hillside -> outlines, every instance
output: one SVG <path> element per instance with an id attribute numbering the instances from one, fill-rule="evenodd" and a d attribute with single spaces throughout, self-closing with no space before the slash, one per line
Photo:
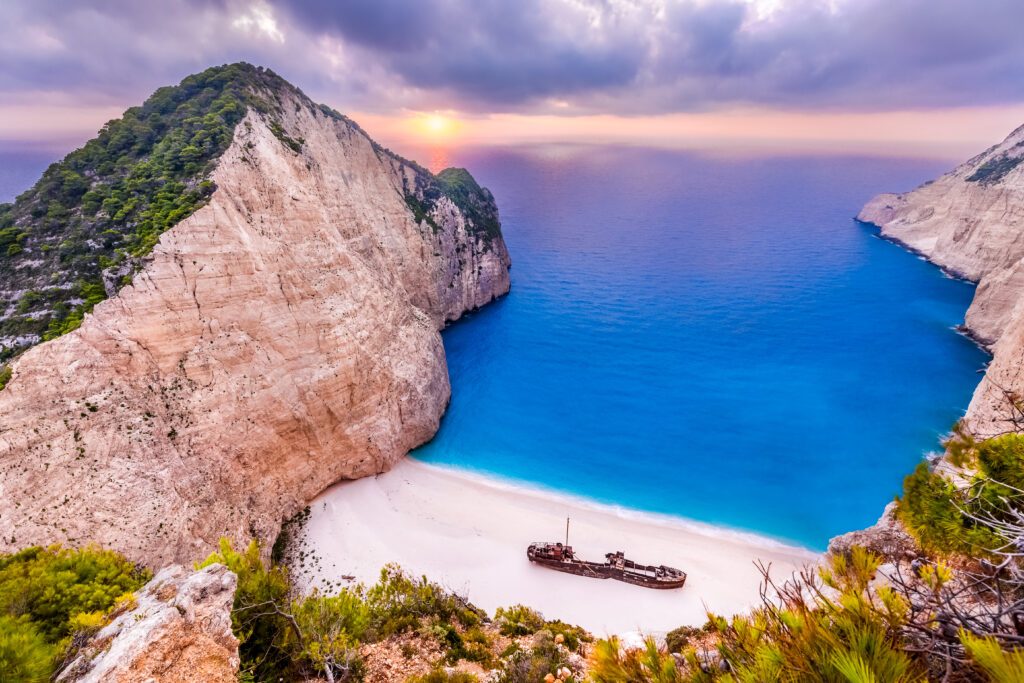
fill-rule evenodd
<path id="1" fill-rule="evenodd" d="M 98 138 L 49 168 L 34 188 L 3 208 L 7 309 L 2 320 L 6 386 L 0 393 L 0 549 L 61 542 L 76 546 L 93 540 L 152 566 L 200 558 L 221 536 L 260 539 L 269 547 L 283 522 L 331 482 L 380 472 L 433 435 L 449 398 L 449 386 L 439 328 L 509 290 L 508 258 L 493 197 L 460 168 L 434 174 L 383 149 L 347 118 L 310 100 L 270 71 L 241 64 L 214 68 L 163 90 L 105 127 Z"/>

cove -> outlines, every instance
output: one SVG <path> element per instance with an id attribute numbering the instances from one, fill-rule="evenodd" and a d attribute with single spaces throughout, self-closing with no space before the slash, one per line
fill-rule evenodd
<path id="1" fill-rule="evenodd" d="M 873 523 L 906 476 L 966 408 L 987 356 L 952 328 L 962 321 L 974 288 L 877 236 L 877 231 L 852 220 L 863 203 L 882 190 L 911 188 L 949 167 L 945 160 L 807 156 L 729 156 L 618 147 L 538 147 L 458 150 L 444 161 L 466 167 L 497 197 L 514 268 L 511 294 L 451 326 L 443 334 L 452 384 L 452 400 L 436 438 L 413 453 L 416 458 L 640 511 L 665 513 L 766 535 L 822 550 L 831 536 Z"/>

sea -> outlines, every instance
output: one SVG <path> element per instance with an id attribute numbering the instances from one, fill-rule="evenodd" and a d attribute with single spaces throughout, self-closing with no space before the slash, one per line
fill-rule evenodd
<path id="1" fill-rule="evenodd" d="M 953 165 L 951 160 L 664 150 L 613 146 L 540 145 L 426 150 L 418 158 L 432 166 L 462 165 L 495 194 L 513 264 L 510 294 L 453 324 L 443 332 L 453 396 L 437 436 L 412 457 L 518 485 L 581 497 L 633 511 L 668 514 L 823 549 L 831 536 L 871 524 L 900 490 L 903 479 L 963 414 L 988 357 L 956 330 L 973 295 L 974 285 L 948 277 L 933 265 L 879 237 L 877 228 L 854 221 L 859 208 L 877 192 L 909 190 Z M 34 181 L 56 154 L 0 149 L 0 201 L 8 201 Z"/>
<path id="2" fill-rule="evenodd" d="M 496 195 L 513 264 L 511 293 L 443 331 L 453 398 L 436 437 L 412 455 L 423 460 L 631 509 L 680 516 L 824 550 L 831 536 L 873 524 L 909 474 L 964 412 L 989 357 L 957 331 L 975 288 L 880 237 L 876 228 L 854 220 L 861 206 L 878 192 L 909 190 L 949 168 L 953 161 L 848 156 L 729 154 L 612 147 L 540 146 L 448 152 L 441 161 L 467 168 Z"/>

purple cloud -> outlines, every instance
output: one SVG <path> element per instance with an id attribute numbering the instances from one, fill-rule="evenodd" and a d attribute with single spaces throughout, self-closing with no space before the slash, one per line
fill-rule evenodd
<path id="1" fill-rule="evenodd" d="M 242 60 L 269 66 L 321 99 L 344 109 L 372 110 L 450 108 L 478 111 L 534 111 L 646 113 L 709 109 L 738 104 L 807 108 L 886 109 L 1024 102 L 1020 65 L 1024 62 L 1024 4 L 1016 0 L 785 0 L 767 14 L 743 0 L 420 0 L 414 3 L 395 0 L 167 0 L 161 3 L 102 0 L 69 4 L 52 0 L 7 0 L 0 9 L 0 97 L 9 102 L 46 96 L 101 103 L 138 101 L 153 89 L 211 64 Z"/>

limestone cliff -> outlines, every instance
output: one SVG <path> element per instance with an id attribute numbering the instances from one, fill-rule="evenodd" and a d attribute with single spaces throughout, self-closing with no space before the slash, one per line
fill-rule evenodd
<path id="1" fill-rule="evenodd" d="M 1003 141 L 936 180 L 905 194 L 882 194 L 863 207 L 858 219 L 879 226 L 883 235 L 903 244 L 950 271 L 979 284 L 965 320 L 966 329 L 993 352 L 993 360 L 972 399 L 966 417 L 969 426 L 979 437 L 1002 433 L 1009 427 L 1006 392 L 1024 394 L 1024 215 L 1024 130 L 1021 126 Z"/>
<path id="2" fill-rule="evenodd" d="M 231 611 L 238 577 L 221 564 L 214 564 L 192 573 L 177 565 L 165 568 L 139 591 L 135 605 L 121 613 L 85 643 L 78 654 L 56 677 L 57 683 L 134 683 L 140 681 L 158 681 L 162 683 L 189 683 L 197 680 L 206 683 L 233 683 L 237 681 L 239 665 L 238 641 L 232 631 Z"/>
<path id="3" fill-rule="evenodd" d="M 434 434 L 451 393 L 439 330 L 446 323 L 508 291 L 509 261 L 491 196 L 462 171 L 435 176 L 379 147 L 349 119 L 309 101 L 294 88 L 281 88 L 271 113 L 252 106 L 240 121 L 210 177 L 215 189 L 203 206 L 163 234 L 128 285 L 95 307 L 78 329 L 28 349 L 11 363 L 12 377 L 0 395 L 0 550 L 54 542 L 76 545 L 94 541 L 151 565 L 193 561 L 223 536 L 272 543 L 282 523 L 332 482 L 381 472 Z"/>

